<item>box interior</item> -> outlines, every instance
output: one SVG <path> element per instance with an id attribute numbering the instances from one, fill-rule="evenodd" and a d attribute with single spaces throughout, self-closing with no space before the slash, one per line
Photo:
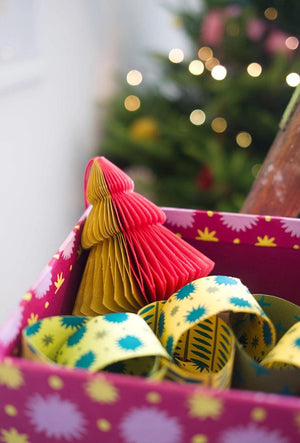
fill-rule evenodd
<path id="1" fill-rule="evenodd" d="M 196 216 L 194 229 L 175 226 L 172 222 L 172 214 L 176 209 L 163 208 L 167 216 L 166 226 L 175 233 L 179 233 L 183 239 L 212 259 L 216 263 L 211 275 L 225 275 L 239 278 L 253 294 L 268 294 L 280 297 L 297 304 L 298 298 L 297 288 L 298 284 L 299 250 L 292 247 L 277 247 L 255 246 L 248 241 L 247 234 L 237 243 L 225 236 L 219 241 L 200 241 L 195 234 L 199 227 L 209 226 L 210 231 L 218 228 L 217 222 L 211 215 L 207 218 L 207 211 L 192 211 Z M 65 280 L 57 295 L 52 288 L 46 298 L 37 299 L 32 298 L 25 306 L 23 298 L 22 303 L 28 311 L 28 317 L 38 311 L 38 318 L 47 317 L 53 315 L 66 315 L 71 314 L 77 292 L 88 253 L 87 251 L 81 251 L 77 258 L 73 258 L 71 262 L 66 261 L 66 268 L 63 272 Z M 80 247 L 80 236 L 87 212 L 74 228 L 71 234 L 76 232 L 75 249 Z M 4 351 L 3 355 L 16 355 L 16 348 L 20 349 L 20 333 L 12 346 L 8 346 Z M 62 250 L 61 247 L 49 263 L 53 268 L 54 272 L 58 257 Z M 181 210 L 181 217 L 190 217 L 191 210 Z M 252 222 L 253 216 L 244 216 Z M 61 270 L 61 266 L 57 271 L 57 277 Z M 240 214 L 234 215 L 240 218 Z M 47 298 L 48 303 L 44 304 Z"/>

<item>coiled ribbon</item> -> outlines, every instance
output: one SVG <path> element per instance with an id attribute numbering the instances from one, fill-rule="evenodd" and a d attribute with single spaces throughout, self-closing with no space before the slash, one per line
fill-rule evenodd
<path id="1" fill-rule="evenodd" d="M 226 276 L 210 276 L 195 280 L 174 293 L 168 300 L 157 301 L 143 307 L 137 314 L 122 312 L 93 317 L 61 316 L 45 318 L 24 329 L 23 334 L 23 357 L 96 371 L 103 370 L 127 374 L 148 376 L 160 379 L 168 379 L 181 382 L 192 382 L 220 388 L 232 387 L 300 395 L 300 307 L 277 297 L 268 295 L 252 295 L 239 279 Z"/>

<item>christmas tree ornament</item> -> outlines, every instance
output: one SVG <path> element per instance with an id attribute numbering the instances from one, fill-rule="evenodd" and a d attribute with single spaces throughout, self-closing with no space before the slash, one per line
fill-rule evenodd
<path id="1" fill-rule="evenodd" d="M 75 303 L 73 315 L 92 315 L 123 311 L 136 312 L 140 307 L 157 300 L 165 300 L 180 288 L 193 280 L 208 275 L 215 263 L 163 226 L 166 218 L 164 212 L 149 200 L 134 191 L 134 184 L 128 175 L 104 157 L 97 157 L 89 163 L 86 172 L 86 197 L 92 208 L 85 223 L 82 234 L 82 247 L 89 250 L 89 254 Z"/>

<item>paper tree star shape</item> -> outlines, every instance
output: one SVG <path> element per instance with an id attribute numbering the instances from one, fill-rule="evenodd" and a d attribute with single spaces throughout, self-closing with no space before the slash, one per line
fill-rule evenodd
<path id="1" fill-rule="evenodd" d="M 153 203 L 134 191 L 133 181 L 119 168 L 104 157 L 96 157 L 88 166 L 87 171 L 88 179 L 86 197 L 92 208 L 85 223 L 82 234 L 82 247 L 90 250 L 73 311 L 74 315 L 94 315 L 112 312 L 136 312 L 140 307 L 157 300 L 164 300 L 189 282 L 209 274 L 214 264 L 211 260 L 162 225 L 166 218 L 164 212 Z"/>

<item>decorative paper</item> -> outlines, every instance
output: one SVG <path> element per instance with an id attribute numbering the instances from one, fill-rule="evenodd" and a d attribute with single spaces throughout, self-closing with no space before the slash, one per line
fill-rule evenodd
<path id="1" fill-rule="evenodd" d="M 84 226 L 82 236 L 82 247 L 90 250 L 89 255 L 75 303 L 73 315 L 93 315 L 124 311 L 135 312 L 141 307 L 156 300 L 164 300 L 190 281 L 208 275 L 214 264 L 211 260 L 162 225 L 166 218 L 162 210 L 141 195 L 134 192 L 133 182 L 123 171 L 103 157 L 97 157 L 89 163 L 86 173 L 87 187 L 86 196 L 92 208 Z"/>
<path id="2" fill-rule="evenodd" d="M 242 321 L 250 327 L 253 320 L 250 315 L 244 317 L 244 318 L 237 316 L 231 319 L 233 328 L 238 333 L 239 343 L 236 349 L 236 355 L 232 387 L 243 389 L 258 390 L 268 392 L 279 392 L 283 394 L 291 395 L 300 394 L 300 307 L 292 303 L 277 297 L 268 295 L 254 295 L 264 313 L 268 316 L 275 328 L 277 337 L 276 345 L 260 359 L 256 358 L 256 350 L 262 340 L 266 343 L 270 343 L 271 339 L 270 332 L 266 322 L 259 324 L 256 334 L 253 328 L 249 328 L 250 333 L 243 333 Z"/>
<path id="3" fill-rule="evenodd" d="M 170 359 L 167 353 L 146 323 L 138 315 L 131 313 L 116 313 L 91 318 L 68 316 L 57 316 L 44 319 L 26 328 L 23 333 L 23 357 L 31 359 L 56 363 L 71 367 L 85 368 L 91 371 L 106 370 L 137 375 L 149 375 L 153 369 L 157 367 L 160 358 Z"/>
<path id="4" fill-rule="evenodd" d="M 300 394 L 300 320 L 300 307 L 277 297 L 264 295 L 252 296 L 247 287 L 237 278 L 219 275 L 198 279 L 184 286 L 167 300 L 155 302 L 144 307 L 137 314 L 129 313 L 118 313 L 90 318 L 84 317 L 50 317 L 34 324 L 25 329 L 23 333 L 23 357 L 55 362 L 73 367 L 82 367 L 94 371 L 101 370 L 150 376 L 156 378 L 163 378 L 181 382 L 192 382 L 220 388 L 238 387 L 276 392 L 284 389 L 293 394 Z"/>
<path id="5" fill-rule="evenodd" d="M 158 302 L 141 309 L 139 313 L 148 323 L 160 339 L 162 343 L 174 360 L 168 367 L 166 378 L 179 381 L 197 382 L 216 387 L 230 387 L 234 361 L 235 345 L 234 334 L 225 322 L 219 315 L 231 312 L 236 313 L 251 313 L 254 318 L 261 319 L 262 312 L 260 307 L 247 288 L 243 285 L 239 279 L 225 276 L 212 276 L 196 280 L 182 288 L 165 302 Z M 263 342 L 257 347 L 255 357 L 259 358 L 263 352 L 267 352 L 267 346 Z M 273 327 L 272 344 L 275 345 L 275 331 Z M 270 331 L 273 326 L 266 317 L 265 321 L 270 323 Z"/>
<path id="6" fill-rule="evenodd" d="M 90 207 L 77 222 L 63 244 L 49 260 L 47 272 L 32 284 L 11 315 L 0 328 L 0 440 L 37 443 L 102 441 L 109 442 L 156 441 L 161 443 L 247 441 L 281 443 L 298 442 L 300 433 L 300 397 L 291 396 L 287 386 L 272 387 L 276 394 L 260 392 L 267 389 L 266 376 L 260 372 L 253 380 L 260 381 L 259 392 L 247 390 L 207 388 L 197 383 L 178 384 L 162 381 L 158 383 L 148 378 L 124 376 L 107 372 L 94 372 L 86 370 L 73 370 L 57 364 L 43 364 L 18 357 L 20 353 L 20 338 L 22 329 L 29 324 L 46 317 L 70 313 L 74 302 L 74 294 L 86 260 L 87 251 L 82 251 L 80 240 L 83 225 L 89 212 Z M 299 304 L 300 219 L 224 213 L 171 208 L 163 208 L 167 217 L 166 226 L 217 262 L 214 274 L 238 275 L 242 282 L 248 286 L 252 293 L 276 295 Z M 272 298 L 271 306 L 265 305 L 263 296 L 259 295 L 257 300 L 276 328 L 277 341 L 283 335 L 281 318 L 286 305 L 277 306 L 272 317 L 268 310 L 273 308 L 276 297 Z M 300 317 L 295 310 L 295 316 L 291 314 L 288 330 Z M 288 379 L 287 371 L 277 370 L 281 377 Z M 236 373 L 234 369 L 232 386 L 235 387 Z M 235 363 L 239 355 L 237 350 Z"/>

